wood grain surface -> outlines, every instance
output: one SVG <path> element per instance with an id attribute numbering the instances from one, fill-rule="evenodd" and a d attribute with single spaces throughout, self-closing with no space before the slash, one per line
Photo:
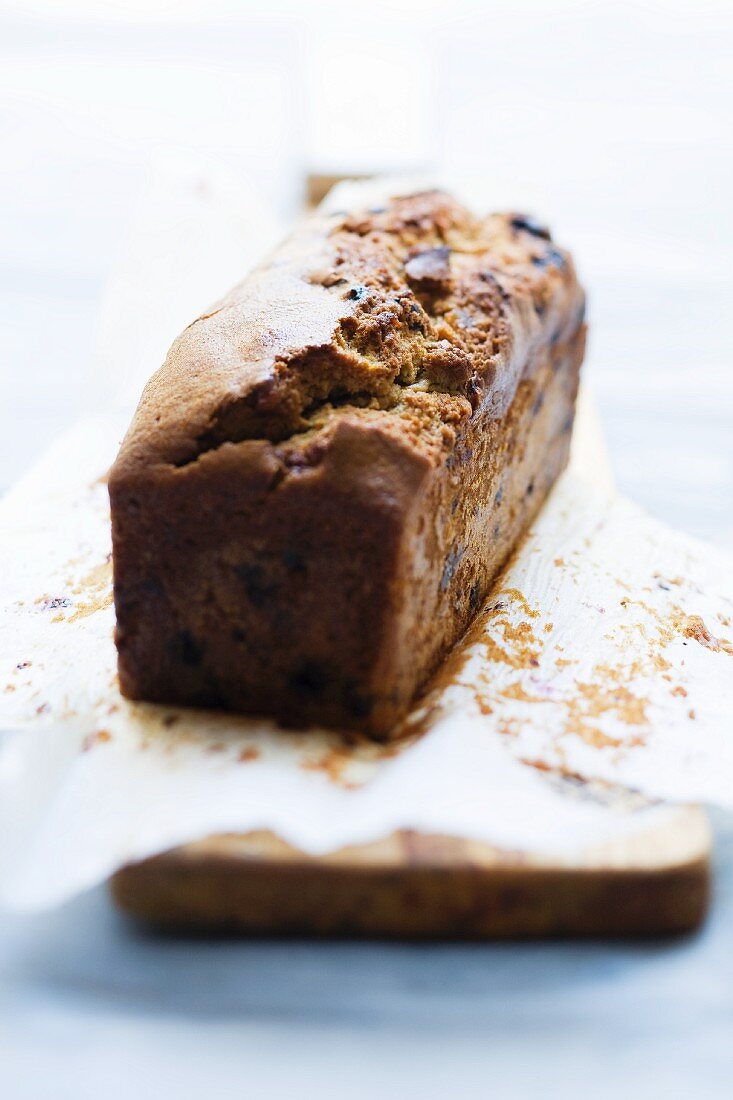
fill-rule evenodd
<path id="1" fill-rule="evenodd" d="M 402 832 L 382 841 L 317 858 L 305 856 L 268 832 L 214 837 L 121 869 L 111 882 L 112 893 L 117 905 L 131 916 L 171 930 L 249 934 L 464 939 L 575 936 L 622 936 L 683 933 L 696 927 L 704 917 L 709 899 L 710 830 L 704 813 L 694 807 L 670 809 L 656 827 L 612 844 L 588 850 L 567 861 L 498 850 L 469 840 Z"/>

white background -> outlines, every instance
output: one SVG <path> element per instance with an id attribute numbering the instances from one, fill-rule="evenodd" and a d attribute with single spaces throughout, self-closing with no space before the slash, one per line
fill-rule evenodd
<path id="1" fill-rule="evenodd" d="M 95 358 L 98 305 L 152 157 L 161 151 L 221 164 L 250 178 L 286 217 L 298 207 L 306 171 L 436 170 L 472 177 L 497 205 L 533 208 L 574 251 L 591 296 L 589 365 L 622 488 L 667 522 L 733 547 L 732 201 L 733 5 L 724 3 L 362 3 L 165 3 L 160 0 L 19 0 L 0 5 L 0 393 L 0 487 L 8 485 L 75 417 L 104 403 L 107 383 Z M 101 891 L 43 918 L 0 921 L 0 1095 L 15 1098 L 259 1096 L 556 1096 L 727 1096 L 731 1074 L 733 862 L 727 831 L 720 826 L 718 903 L 704 935 L 685 943 L 623 946 L 411 947 L 159 943 L 117 923 Z"/>

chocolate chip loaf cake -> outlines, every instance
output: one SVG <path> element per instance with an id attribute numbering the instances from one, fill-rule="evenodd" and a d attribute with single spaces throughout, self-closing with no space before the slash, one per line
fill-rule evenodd
<path id="1" fill-rule="evenodd" d="M 131 698 L 228 708 L 292 723 L 359 729 L 377 737 L 389 736 L 417 693 L 478 610 L 498 570 L 539 507 L 567 460 L 584 338 L 584 298 L 568 254 L 553 243 L 546 228 L 522 214 L 477 218 L 446 193 L 432 191 L 395 198 L 368 210 L 315 214 L 263 265 L 184 331 L 147 387 L 110 476 L 120 687 Z"/>

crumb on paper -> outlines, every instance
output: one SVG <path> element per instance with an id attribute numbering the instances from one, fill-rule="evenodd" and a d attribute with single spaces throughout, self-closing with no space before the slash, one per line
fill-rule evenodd
<path id="1" fill-rule="evenodd" d="M 82 743 L 82 751 L 87 752 L 94 748 L 96 745 L 111 742 L 112 736 L 108 730 L 102 729 L 89 734 L 85 737 Z"/>
<path id="2" fill-rule="evenodd" d="M 237 759 L 242 763 L 248 763 L 253 762 L 259 759 L 261 754 L 259 749 L 254 746 L 247 746 L 239 752 Z"/>
<path id="3" fill-rule="evenodd" d="M 300 765 L 303 770 L 320 772 L 326 775 L 330 781 L 347 787 L 350 785 L 342 780 L 344 771 L 351 761 L 351 754 L 346 747 L 334 746 L 320 756 L 311 758 L 306 757 Z"/>
<path id="4" fill-rule="evenodd" d="M 728 639 L 718 638 L 713 635 L 700 615 L 687 615 L 681 613 L 678 627 L 685 636 L 694 640 L 707 649 L 717 652 L 722 652 L 733 656 L 733 644 Z"/>

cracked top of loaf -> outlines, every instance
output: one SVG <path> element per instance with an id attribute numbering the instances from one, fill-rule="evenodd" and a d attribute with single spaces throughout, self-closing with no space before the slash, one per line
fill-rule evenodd
<path id="1" fill-rule="evenodd" d="M 284 466 L 295 465 L 320 446 L 342 417 L 375 422 L 437 463 L 453 445 L 460 426 L 479 408 L 501 417 L 511 401 L 533 343 L 562 340 L 577 328 L 584 303 L 569 254 L 554 245 L 546 228 L 523 214 L 495 214 L 480 219 L 443 191 L 433 190 L 394 198 L 370 209 L 313 214 L 260 266 L 177 337 L 164 364 L 147 385 L 116 464 L 116 473 L 136 473 L 152 465 L 184 467 L 214 449 L 252 439 L 272 441 Z"/>

